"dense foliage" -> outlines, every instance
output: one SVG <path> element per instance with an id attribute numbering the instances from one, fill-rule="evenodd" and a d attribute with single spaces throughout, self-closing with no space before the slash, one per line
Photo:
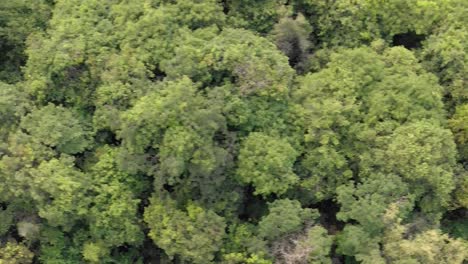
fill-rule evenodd
<path id="1" fill-rule="evenodd" d="M 127 263 L 323 264 L 342 263 L 461 264 L 468 260 L 468 6 L 467 0 L 254 0 L 0 0 L 0 264 Z"/>

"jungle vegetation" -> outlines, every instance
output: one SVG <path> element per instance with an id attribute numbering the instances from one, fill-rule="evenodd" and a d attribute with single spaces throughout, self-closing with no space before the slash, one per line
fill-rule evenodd
<path id="1" fill-rule="evenodd" d="M 158 263 L 189 264 L 355 264 L 463 264 L 468 258 L 468 0 L 1 0 L 0 5 L 0 264 Z"/>

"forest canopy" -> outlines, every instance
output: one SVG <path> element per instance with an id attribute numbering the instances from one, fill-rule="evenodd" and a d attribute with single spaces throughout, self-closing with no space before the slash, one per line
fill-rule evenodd
<path id="1" fill-rule="evenodd" d="M 0 264 L 158 263 L 189 264 L 355 264 L 462 264 L 468 260 L 468 1 L 462 0 L 141 0 L 0 0 Z"/>

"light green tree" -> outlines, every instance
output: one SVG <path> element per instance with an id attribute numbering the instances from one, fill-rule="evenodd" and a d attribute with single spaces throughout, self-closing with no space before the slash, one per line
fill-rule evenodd
<path id="1" fill-rule="evenodd" d="M 297 183 L 299 179 L 292 169 L 297 156 L 297 152 L 287 141 L 261 133 L 253 132 L 244 141 L 239 154 L 239 162 L 237 171 L 237 175 L 240 181 L 246 184 L 252 184 L 255 189 L 254 193 L 258 195 L 279 194 L 283 194 L 291 187 Z"/>
<path id="2" fill-rule="evenodd" d="M 33 259 L 34 255 L 25 245 L 16 243 L 17 242 L 7 242 L 6 244 L 0 247 L 0 263 L 3 264 L 28 264 L 33 263 Z"/>
<path id="3" fill-rule="evenodd" d="M 157 246 L 163 249 L 172 259 L 175 255 L 182 260 L 189 261 L 193 263 L 211 263 L 214 259 L 214 255 L 221 247 L 222 240 L 225 234 L 225 220 L 221 217 L 209 210 L 206 210 L 193 203 L 186 206 L 184 210 L 178 209 L 174 201 L 167 199 L 162 200 L 155 197 L 151 199 L 151 203 L 145 210 L 144 218 L 150 229 L 149 236 Z"/>
<path id="4" fill-rule="evenodd" d="M 37 168 L 31 169 L 30 173 L 31 177 L 30 182 L 30 191 L 31 198 L 35 201 L 38 211 L 39 216 L 47 220 L 49 225 L 54 226 L 59 226 L 66 230 L 70 230 L 77 221 L 84 218 L 88 212 L 87 208 L 90 201 L 85 192 L 90 182 L 87 175 L 79 171 L 74 168 L 74 158 L 67 156 L 63 156 L 59 159 L 54 159 L 42 162 Z"/>

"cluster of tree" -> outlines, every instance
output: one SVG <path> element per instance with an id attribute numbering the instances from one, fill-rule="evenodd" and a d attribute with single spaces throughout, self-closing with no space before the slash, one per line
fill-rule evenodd
<path id="1" fill-rule="evenodd" d="M 468 262 L 468 30 L 468 2 L 464 0 L 256 0 L 12 0 L 0 2 L 0 263 L 24 264 L 35 263 L 220 263 L 231 264 L 356 263 L 371 264 L 390 263 L 452 264 Z"/>

